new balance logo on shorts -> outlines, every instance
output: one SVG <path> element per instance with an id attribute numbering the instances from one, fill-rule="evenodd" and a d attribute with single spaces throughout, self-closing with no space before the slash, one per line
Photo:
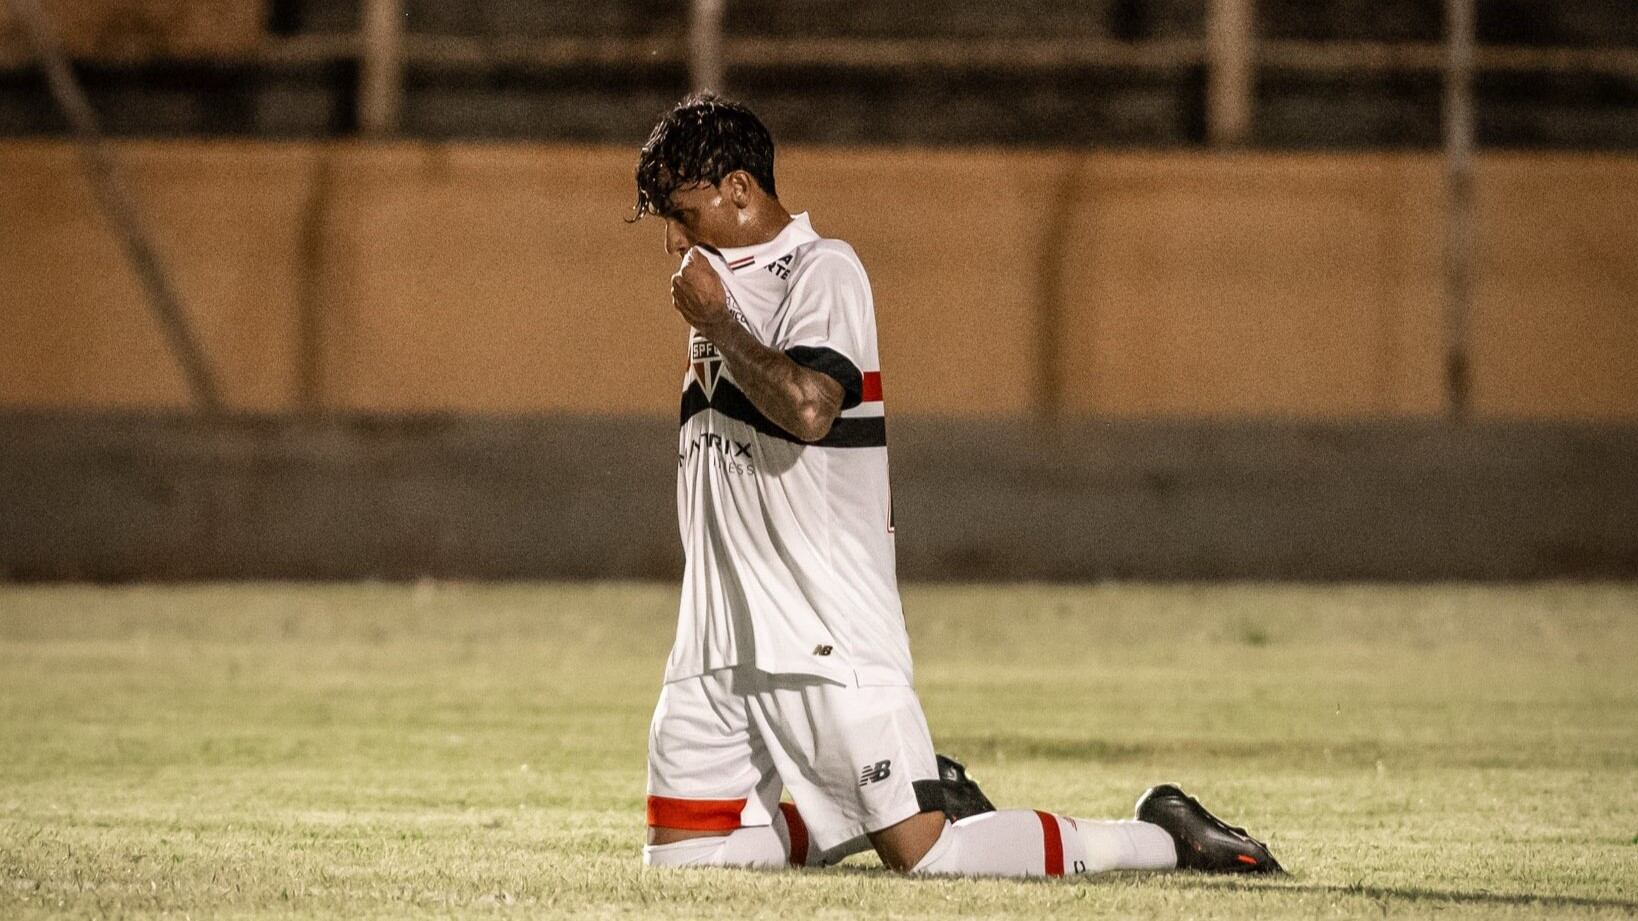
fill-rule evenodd
<path id="1" fill-rule="evenodd" d="M 859 783 L 859 787 L 886 779 L 891 773 L 891 760 L 884 760 L 873 764 L 868 764 L 862 767 Z"/>

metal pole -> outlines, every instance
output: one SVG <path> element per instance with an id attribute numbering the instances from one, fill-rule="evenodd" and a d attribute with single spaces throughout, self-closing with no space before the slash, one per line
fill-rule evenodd
<path id="1" fill-rule="evenodd" d="M 223 407 L 210 362 L 200 345 L 179 296 L 141 220 L 139 212 L 98 129 L 96 115 L 80 85 L 37 0 L 6 0 L 28 35 L 32 48 L 46 75 L 50 90 L 79 142 L 82 163 L 101 208 L 123 244 L 147 296 L 148 302 L 187 380 L 196 402 L 206 411 L 217 412 Z"/>
<path id="2" fill-rule="evenodd" d="M 297 300 L 297 327 L 296 332 L 297 362 L 296 401 L 303 413 L 318 414 L 325 410 L 326 360 L 325 347 L 326 329 L 327 263 L 326 235 L 333 196 L 334 178 L 330 148 L 321 148 L 317 153 L 308 200 L 304 204 L 300 228 L 300 273 Z"/>
<path id="3" fill-rule="evenodd" d="M 725 0 L 692 0 L 689 50 L 690 85 L 694 92 L 712 91 L 725 92 L 723 57 L 723 26 Z"/>
<path id="4" fill-rule="evenodd" d="M 1255 19 L 1254 0 L 1211 0 L 1208 10 L 1207 63 L 1207 134 L 1212 146 L 1236 146 L 1246 143 L 1250 134 L 1253 108 Z"/>
<path id="5" fill-rule="evenodd" d="M 1035 404 L 1039 418 L 1048 425 L 1058 424 L 1066 415 L 1066 372 L 1071 350 L 1064 344 L 1064 330 L 1070 310 L 1070 293 L 1067 286 L 1067 268 L 1076 255 L 1071 249 L 1071 235 L 1079 217 L 1084 216 L 1087 158 L 1080 154 L 1066 154 L 1061 159 L 1051 206 L 1042 226 L 1042 239 L 1036 251 L 1036 327 L 1034 331 L 1036 370 Z M 1098 360 L 1096 355 L 1076 355 L 1083 374 L 1085 362 Z"/>
<path id="6" fill-rule="evenodd" d="M 1474 173 L 1474 115 L 1473 82 L 1475 31 L 1474 0 L 1446 0 L 1448 34 L 1444 100 L 1444 134 L 1447 201 L 1445 248 L 1446 303 L 1445 308 L 1445 381 L 1450 419 L 1458 423 L 1468 418 L 1471 411 L 1471 371 L 1469 345 L 1473 276 L 1475 190 Z"/>
<path id="7" fill-rule="evenodd" d="M 403 91 L 404 36 L 406 21 L 402 0 L 366 0 L 363 13 L 362 32 L 362 51 L 358 103 L 359 126 L 362 134 L 369 137 L 384 137 L 396 134 L 399 130 Z"/>

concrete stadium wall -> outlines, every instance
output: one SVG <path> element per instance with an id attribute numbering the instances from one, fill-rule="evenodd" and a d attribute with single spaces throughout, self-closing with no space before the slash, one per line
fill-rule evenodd
<path id="1" fill-rule="evenodd" d="M 1275 417 L 1343 421 L 1441 412 L 1441 173 L 1432 155 L 1307 156 L 791 148 L 780 154 L 781 198 L 860 250 L 876 286 L 889 406 L 895 412 L 963 417 Z M 138 193 L 236 408 L 244 411 L 667 413 L 675 400 L 684 336 L 665 296 L 671 263 L 653 221 L 629 226 L 632 150 L 597 147 L 215 143 L 174 141 L 120 145 Z M 1638 158 L 1490 153 L 1479 160 L 1479 273 L 1473 322 L 1474 398 L 1480 417 L 1635 421 L 1638 411 Z M 95 208 L 71 146 L 54 142 L 4 142 L 0 155 L 0 316 L 0 407 L 175 408 L 186 391 L 118 246 Z"/>
<path id="2" fill-rule="evenodd" d="M 1638 578 L 1638 426 L 1498 422 L 1457 428 L 1423 422 L 1355 424 L 1180 422 L 1037 423 L 915 418 L 893 419 L 890 430 L 900 572 L 907 579 L 1273 578 L 1396 579 Z M 0 413 L 0 578 L 49 579 L 460 577 L 678 577 L 681 560 L 675 522 L 674 418 L 376 416 L 202 418 L 171 413 L 9 413 Z"/>

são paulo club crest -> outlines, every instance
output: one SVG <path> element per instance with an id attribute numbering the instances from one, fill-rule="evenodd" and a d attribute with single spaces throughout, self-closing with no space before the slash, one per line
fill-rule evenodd
<path id="1" fill-rule="evenodd" d="M 714 343 L 692 330 L 689 346 L 691 371 L 699 383 L 708 402 L 713 398 L 715 388 L 724 373 L 723 361 Z M 753 329 L 742 312 L 732 291 L 726 291 L 727 312 L 743 327 L 748 330 Z"/>
<path id="2" fill-rule="evenodd" d="M 690 342 L 690 364 L 695 378 L 700 385 L 708 401 L 713 397 L 715 387 L 722 374 L 722 358 L 718 353 L 714 344 L 695 333 Z"/>

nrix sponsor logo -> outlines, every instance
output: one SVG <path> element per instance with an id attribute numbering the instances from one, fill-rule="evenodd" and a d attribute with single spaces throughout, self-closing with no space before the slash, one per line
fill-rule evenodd
<path id="1" fill-rule="evenodd" d="M 742 441 L 715 433 L 708 432 L 697 435 L 687 443 L 686 450 L 678 449 L 678 469 L 683 471 L 694 458 L 700 458 L 710 467 L 738 476 L 754 475 L 757 471 L 754 460 L 752 441 Z"/>
<path id="2" fill-rule="evenodd" d="M 690 456 L 702 450 L 721 453 L 731 458 L 751 458 L 752 442 L 733 439 L 715 433 L 702 433 L 694 438 L 688 447 Z"/>

